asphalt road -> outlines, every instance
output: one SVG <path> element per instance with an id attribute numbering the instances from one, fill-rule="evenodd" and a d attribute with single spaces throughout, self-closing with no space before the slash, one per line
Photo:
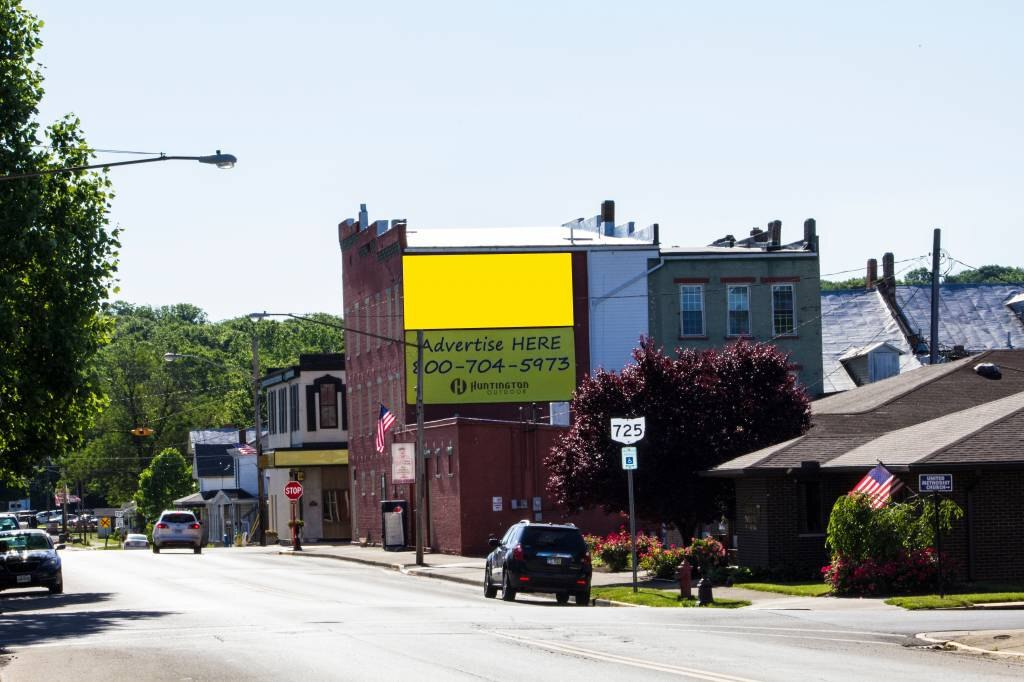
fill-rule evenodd
<path id="1" fill-rule="evenodd" d="M 806 611 L 611 608 L 560 606 L 545 597 L 520 596 L 515 604 L 485 599 L 478 588 L 340 561 L 281 556 L 256 548 L 191 551 L 139 552 L 68 551 L 64 553 L 65 595 L 51 596 L 44 591 L 0 592 L 0 681 L 68 680 L 302 680 L 461 679 L 583 681 L 641 679 L 689 679 L 731 682 L 780 680 L 1024 680 L 1024 663 L 913 647 L 911 634 L 927 631 L 1024 627 L 1024 612 L 909 612 L 872 608 Z"/>

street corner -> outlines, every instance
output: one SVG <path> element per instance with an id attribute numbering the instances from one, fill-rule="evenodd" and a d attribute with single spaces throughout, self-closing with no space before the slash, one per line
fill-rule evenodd
<path id="1" fill-rule="evenodd" d="M 921 633 L 916 635 L 916 639 L 939 648 L 973 654 L 998 656 L 1024 662 L 1024 629 L 1005 629 L 999 630 L 950 631 Z"/>

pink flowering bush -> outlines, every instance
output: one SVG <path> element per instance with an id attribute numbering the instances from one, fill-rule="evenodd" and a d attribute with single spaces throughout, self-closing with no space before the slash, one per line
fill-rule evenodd
<path id="1" fill-rule="evenodd" d="M 640 561 L 640 567 L 647 571 L 651 576 L 661 579 L 671 579 L 676 577 L 677 570 L 685 555 L 685 548 L 673 546 L 652 551 L 645 555 Z"/>
<path id="2" fill-rule="evenodd" d="M 832 587 L 833 593 L 839 595 L 883 595 L 915 593 L 934 589 L 938 579 L 938 556 L 931 547 L 901 552 L 894 558 L 883 560 L 866 559 L 857 562 L 835 557 L 832 563 L 822 568 L 823 579 Z M 955 570 L 949 559 L 944 553 L 943 558 L 944 579 L 949 581 Z"/>
<path id="3" fill-rule="evenodd" d="M 611 533 L 604 537 L 589 535 L 584 537 L 591 550 L 592 556 L 597 557 L 609 570 L 614 572 L 626 570 L 630 565 L 632 544 L 629 532 L 622 526 L 616 533 Z M 661 542 L 655 537 L 638 534 L 636 540 L 636 547 L 638 563 L 642 566 L 644 557 L 654 552 L 661 551 Z"/>
<path id="4" fill-rule="evenodd" d="M 723 543 L 712 537 L 693 539 L 690 545 L 685 548 L 684 553 L 690 563 L 700 568 L 702 575 L 707 575 L 708 571 L 724 564 L 727 553 Z"/>

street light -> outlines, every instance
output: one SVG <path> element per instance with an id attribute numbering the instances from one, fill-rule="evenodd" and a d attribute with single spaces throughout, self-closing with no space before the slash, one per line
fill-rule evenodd
<path id="1" fill-rule="evenodd" d="M 169 155 L 162 153 L 155 157 L 126 161 L 55 168 L 25 173 L 0 176 L 0 181 L 35 177 L 93 169 L 175 160 L 197 161 L 204 164 L 216 165 L 219 169 L 232 169 L 238 160 L 234 155 L 223 153 L 218 149 L 215 154 L 200 156 Z"/>

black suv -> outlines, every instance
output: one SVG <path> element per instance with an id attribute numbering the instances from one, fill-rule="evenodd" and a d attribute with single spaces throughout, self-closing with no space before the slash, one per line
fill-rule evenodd
<path id="1" fill-rule="evenodd" d="M 513 601 L 518 592 L 528 593 L 533 592 L 554 593 L 559 604 L 568 603 L 570 595 L 574 596 L 576 605 L 589 606 L 592 571 L 591 559 L 587 545 L 577 527 L 572 524 L 553 524 L 522 521 L 509 528 L 501 540 L 492 537 L 489 542 L 493 550 L 486 559 L 484 582 L 484 597 L 495 598 L 500 584 L 503 601 Z"/>

